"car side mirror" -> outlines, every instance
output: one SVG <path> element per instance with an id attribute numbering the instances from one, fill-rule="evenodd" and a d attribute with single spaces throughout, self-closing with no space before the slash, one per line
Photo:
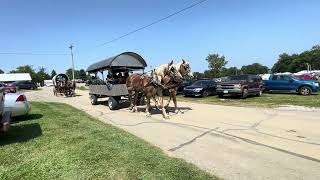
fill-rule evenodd
<path id="1" fill-rule="evenodd" d="M 289 80 L 290 84 L 291 83 L 295 81 L 292 79 Z"/>

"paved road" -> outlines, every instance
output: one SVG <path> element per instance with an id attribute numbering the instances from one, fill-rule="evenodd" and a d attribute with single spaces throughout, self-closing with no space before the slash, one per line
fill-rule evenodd
<path id="1" fill-rule="evenodd" d="M 150 118 L 145 117 L 144 113 L 131 113 L 126 109 L 111 111 L 103 104 L 92 106 L 89 101 L 88 91 L 77 91 L 78 96 L 72 98 L 54 97 L 51 88 L 44 88 L 43 90 L 27 92 L 27 97 L 32 101 L 43 101 L 64 102 L 84 111 L 104 122 L 109 123 L 125 130 L 159 147 L 168 154 L 175 157 L 182 158 L 209 172 L 225 179 L 296 179 L 308 179 L 313 180 L 320 179 L 320 110 L 300 111 L 293 109 L 273 109 L 251 108 L 211 105 L 181 102 L 179 104 L 184 112 L 183 114 L 170 114 L 170 120 L 163 120 L 158 112 Z"/>

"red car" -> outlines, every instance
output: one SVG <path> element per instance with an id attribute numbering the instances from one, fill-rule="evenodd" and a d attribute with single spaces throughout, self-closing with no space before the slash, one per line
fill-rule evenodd
<path id="1" fill-rule="evenodd" d="M 0 87 L 4 87 L 5 88 L 5 92 L 8 93 L 16 93 L 16 89 L 14 87 L 7 85 L 3 84 L 5 83 L 0 82 Z"/>
<path id="2" fill-rule="evenodd" d="M 316 77 L 308 74 L 303 74 L 305 75 L 301 75 L 295 76 L 295 77 L 301 80 L 316 80 Z"/>

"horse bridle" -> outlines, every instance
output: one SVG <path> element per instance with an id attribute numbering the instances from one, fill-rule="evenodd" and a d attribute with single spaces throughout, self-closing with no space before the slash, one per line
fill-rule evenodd
<path id="1" fill-rule="evenodd" d="M 180 68 L 182 66 L 183 67 L 185 72 L 187 73 L 185 74 L 188 74 L 190 70 L 190 68 L 189 64 L 181 64 Z"/>
<path id="2" fill-rule="evenodd" d="M 180 79 L 179 76 L 179 72 L 173 67 L 169 67 L 171 68 L 167 70 L 166 75 L 167 75 L 171 77 L 173 81 L 178 82 L 182 81 L 181 77 Z"/>

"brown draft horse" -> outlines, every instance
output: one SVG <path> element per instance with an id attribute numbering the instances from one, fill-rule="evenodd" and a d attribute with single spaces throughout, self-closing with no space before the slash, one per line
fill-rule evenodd
<path id="1" fill-rule="evenodd" d="M 191 78 L 193 77 L 193 74 L 191 68 L 187 60 L 181 59 L 183 60 L 179 63 L 175 65 L 174 65 L 179 73 L 181 74 L 184 79 Z M 177 113 L 179 112 L 177 106 L 177 102 L 176 98 L 177 90 L 180 85 L 180 82 L 176 82 L 176 84 L 172 84 L 172 88 L 168 88 L 169 94 L 169 99 L 165 107 L 167 109 L 170 103 L 171 99 L 173 100 L 174 104 L 174 112 Z"/>
<path id="2" fill-rule="evenodd" d="M 169 83 L 169 82 L 176 81 L 181 81 L 182 77 L 180 73 L 176 70 L 175 66 L 170 65 L 170 62 L 167 69 L 165 69 L 163 75 L 166 76 L 162 78 L 162 82 L 166 82 L 166 84 L 159 85 L 154 83 L 151 79 L 151 77 L 147 75 L 133 74 L 128 77 L 126 83 L 128 88 L 129 96 L 130 108 L 134 113 L 137 109 L 136 105 L 138 96 L 139 93 L 143 93 L 147 100 L 147 105 L 146 110 L 147 116 L 150 116 L 150 111 L 149 113 L 150 105 L 150 100 L 151 98 L 155 99 L 156 96 L 158 96 L 160 100 L 160 108 L 162 112 L 162 114 L 164 118 L 168 118 L 169 117 L 166 113 L 163 103 L 163 94 L 162 92 L 165 87 L 170 84 Z"/>

